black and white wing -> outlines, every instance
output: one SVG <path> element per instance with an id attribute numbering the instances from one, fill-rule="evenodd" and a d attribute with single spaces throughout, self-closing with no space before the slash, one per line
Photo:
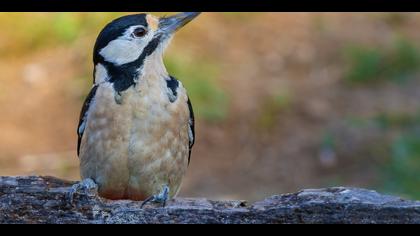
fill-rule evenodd
<path id="1" fill-rule="evenodd" d="M 188 97 L 188 101 L 187 101 L 190 114 L 189 123 L 188 122 L 189 128 L 188 132 L 189 140 L 189 151 L 188 164 L 190 163 L 191 153 L 191 151 L 195 141 L 195 129 L 194 125 L 195 121 L 194 118 L 194 114 L 191 102 L 189 98 Z"/>
<path id="2" fill-rule="evenodd" d="M 191 153 L 192 148 L 194 144 L 195 140 L 194 114 L 191 102 L 189 98 L 189 96 L 187 102 L 187 103 L 189 111 L 188 130 L 189 144 L 189 149 L 188 164 L 190 163 Z M 172 76 L 168 76 L 170 77 L 166 80 L 168 91 L 168 97 L 170 102 L 172 102 L 176 101 L 178 93 L 178 87 L 180 86 L 180 82 L 174 77 Z"/>
<path id="3" fill-rule="evenodd" d="M 77 155 L 79 156 L 80 148 L 80 146 L 84 131 L 86 127 L 87 119 L 87 115 L 89 108 L 96 93 L 98 86 L 99 85 L 94 85 L 86 98 L 84 103 L 80 114 L 78 127 L 77 131 L 78 137 L 77 151 Z"/>

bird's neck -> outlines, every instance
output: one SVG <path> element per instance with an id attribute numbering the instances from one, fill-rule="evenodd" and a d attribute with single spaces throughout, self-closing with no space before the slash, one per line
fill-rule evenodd
<path id="1" fill-rule="evenodd" d="M 95 79 L 95 85 L 104 82 L 109 82 L 113 84 L 116 91 L 121 92 L 125 91 L 130 87 L 135 85 L 140 82 L 144 82 L 144 81 L 149 83 L 153 80 L 160 80 L 168 77 L 167 71 L 163 61 L 162 54 L 156 52 L 148 56 L 141 65 L 130 64 L 118 66 L 112 65 L 114 64 L 104 62 L 102 63 L 98 63 L 95 67 L 95 71 L 94 75 Z"/>
<path id="2" fill-rule="evenodd" d="M 154 53 L 148 57 L 145 61 L 137 79 L 140 80 L 144 79 L 145 80 L 152 80 L 157 79 L 164 78 L 168 77 L 168 73 L 164 64 L 162 55 L 158 53 Z"/>

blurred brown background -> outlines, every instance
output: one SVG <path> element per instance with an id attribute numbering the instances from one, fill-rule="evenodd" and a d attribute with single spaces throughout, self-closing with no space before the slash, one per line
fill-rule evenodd
<path id="1" fill-rule="evenodd" d="M 271 194 L 296 191 L 300 189 L 343 185 L 373 188 L 382 192 L 397 194 L 410 198 L 420 198 L 420 50 L 420 14 L 408 13 L 204 13 L 177 34 L 164 59 L 169 72 L 182 81 L 188 90 L 196 112 L 196 144 L 193 150 L 192 159 L 180 196 L 257 200 Z M 97 35 L 104 25 L 112 19 L 128 13 L 0 13 L 0 175 L 50 175 L 73 180 L 79 179 L 76 151 L 76 128 L 82 103 L 92 83 L 92 49 Z"/>

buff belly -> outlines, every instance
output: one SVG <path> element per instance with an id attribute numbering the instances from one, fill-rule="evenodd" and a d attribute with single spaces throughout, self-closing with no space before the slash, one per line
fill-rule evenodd
<path id="1" fill-rule="evenodd" d="M 91 178 L 98 184 L 100 196 L 111 199 L 124 199 L 143 200 L 160 192 L 165 184 L 170 188 L 169 198 L 175 197 L 180 188 L 181 182 L 188 165 L 188 125 L 189 113 L 185 95 L 181 94 L 175 102 L 171 103 L 166 96 L 162 88 L 157 85 L 146 90 L 137 89 L 133 87 L 125 91 L 122 95 L 121 105 L 115 102 L 114 93 L 110 85 L 104 84 L 99 87 L 87 118 L 86 128 L 82 139 L 80 151 L 80 166 L 82 179 Z"/>

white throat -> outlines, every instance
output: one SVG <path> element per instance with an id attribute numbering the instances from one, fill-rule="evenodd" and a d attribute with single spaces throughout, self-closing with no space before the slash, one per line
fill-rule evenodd
<path id="1" fill-rule="evenodd" d="M 110 79 L 108 73 L 107 69 L 102 64 L 98 63 L 95 67 L 94 82 L 95 85 L 106 82 Z"/>
<path id="2" fill-rule="evenodd" d="M 169 78 L 168 73 L 164 63 L 163 58 L 164 52 L 167 47 L 168 46 L 171 39 L 172 38 L 168 38 L 168 39 L 160 43 L 159 45 L 152 54 L 145 58 L 143 65 L 140 69 L 140 74 L 139 72 L 140 77 L 150 78 L 152 77 L 165 78 Z"/>

